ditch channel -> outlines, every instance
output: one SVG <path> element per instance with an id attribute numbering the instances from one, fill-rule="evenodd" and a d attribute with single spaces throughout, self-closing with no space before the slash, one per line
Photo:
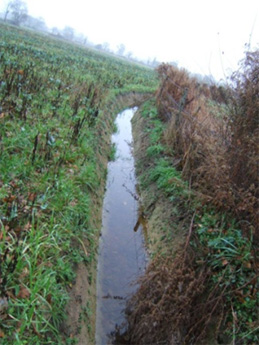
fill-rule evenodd
<path id="1" fill-rule="evenodd" d="M 117 132 L 112 136 L 112 142 L 116 149 L 116 155 L 114 161 L 109 162 L 106 187 L 106 191 L 103 204 L 102 221 L 102 229 L 99 244 L 99 248 L 97 274 L 97 300 L 96 323 L 96 345 L 102 345 L 113 344 L 113 335 L 117 329 L 123 330 L 126 325 L 124 310 L 125 311 L 127 298 L 133 294 L 137 288 L 136 280 L 145 270 L 147 262 L 147 254 L 145 248 L 145 224 L 141 216 L 141 207 L 137 193 L 134 160 L 132 149 L 132 141 L 131 120 L 137 108 L 132 108 L 124 111 L 117 116 L 116 121 Z"/>

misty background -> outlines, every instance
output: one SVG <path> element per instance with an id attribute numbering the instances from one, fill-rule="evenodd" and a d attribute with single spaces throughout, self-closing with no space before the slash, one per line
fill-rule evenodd
<path id="1" fill-rule="evenodd" d="M 75 0 L 66 2 L 59 0 L 0 0 L 0 16 L 1 20 L 17 26 L 23 26 L 33 30 L 37 30 L 60 39 L 68 40 L 85 46 L 89 46 L 103 51 L 146 64 L 151 67 L 155 67 L 162 62 L 166 62 L 186 68 L 192 73 L 206 79 L 224 80 L 234 71 L 238 68 L 238 63 L 244 56 L 244 51 L 248 49 L 258 49 L 259 37 L 259 25 L 258 21 L 259 1 L 249 0 L 236 2 L 232 0 L 225 1 L 185 0 L 162 0 L 158 1 L 136 0 L 101 0 L 91 1 Z"/>

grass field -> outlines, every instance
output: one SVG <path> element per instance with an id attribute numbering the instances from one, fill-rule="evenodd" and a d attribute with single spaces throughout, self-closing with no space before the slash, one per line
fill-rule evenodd
<path id="1" fill-rule="evenodd" d="M 0 215 L 0 343 L 5 345 L 22 344 L 34 345 L 72 343 L 73 339 L 62 339 L 59 329 L 64 317 L 64 309 L 68 299 L 68 290 L 75 278 L 75 264 L 82 262 L 89 266 L 94 259 L 96 251 L 96 234 L 100 230 L 95 228 L 92 216 L 98 186 L 105 180 L 105 167 L 101 168 L 96 156 L 109 156 L 109 149 L 102 144 L 102 135 L 109 135 L 104 122 L 113 115 L 107 109 L 107 104 L 111 102 L 115 103 L 117 95 L 132 92 L 151 92 L 156 88 L 157 82 L 153 71 L 103 54 L 15 27 L 0 25 Z"/>

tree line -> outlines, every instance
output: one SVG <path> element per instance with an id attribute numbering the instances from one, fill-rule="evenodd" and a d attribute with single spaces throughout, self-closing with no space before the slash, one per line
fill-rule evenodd
<path id="1" fill-rule="evenodd" d="M 119 44 L 115 52 L 111 50 L 108 41 L 101 44 L 96 44 L 89 42 L 87 37 L 82 33 L 76 33 L 75 29 L 70 26 L 65 26 L 62 30 L 56 27 L 50 28 L 46 25 L 44 18 L 40 17 L 36 18 L 30 15 L 29 15 L 27 3 L 22 0 L 9 0 L 6 5 L 2 14 L 2 20 L 11 24 L 18 26 L 22 26 L 30 28 L 39 31 L 46 32 L 58 38 L 67 39 L 65 40 L 73 41 L 86 46 L 92 46 L 99 50 L 118 55 L 125 58 L 129 60 L 135 61 L 152 67 L 156 67 L 161 63 L 155 59 L 157 58 L 150 59 L 147 61 L 143 61 L 134 57 L 132 52 L 126 50 L 125 44 Z"/>

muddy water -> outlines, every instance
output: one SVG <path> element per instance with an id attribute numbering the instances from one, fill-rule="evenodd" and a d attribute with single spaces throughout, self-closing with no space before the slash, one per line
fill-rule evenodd
<path id="1" fill-rule="evenodd" d="M 102 221 L 103 223 L 99 246 L 98 270 L 97 275 L 97 310 L 96 333 L 96 345 L 103 345 L 112 344 L 110 334 L 115 331 L 116 327 L 125 321 L 123 313 L 127 297 L 135 291 L 137 285 L 131 285 L 143 271 L 146 263 L 146 257 L 143 236 L 143 228 L 139 219 L 139 209 L 134 166 L 134 159 L 132 153 L 132 146 L 131 119 L 136 109 L 129 109 L 119 114 L 116 120 L 118 131 L 113 135 L 112 140 L 116 147 L 116 159 L 108 165 L 107 187 L 104 201 Z"/>

